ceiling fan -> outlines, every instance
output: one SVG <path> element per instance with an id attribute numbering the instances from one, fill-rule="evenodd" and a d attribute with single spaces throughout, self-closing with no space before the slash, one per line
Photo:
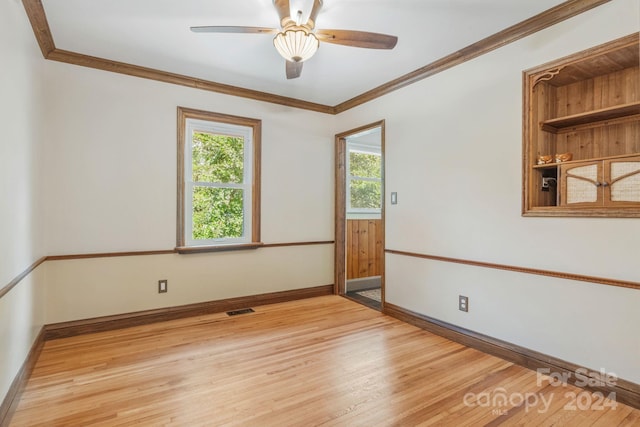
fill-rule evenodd
<path id="1" fill-rule="evenodd" d="M 276 34 L 273 41 L 277 50 L 286 61 L 286 73 L 287 79 L 297 78 L 301 75 L 303 63 L 317 52 L 319 41 L 355 47 L 377 49 L 393 49 L 397 42 L 397 36 L 361 31 L 315 29 L 315 20 L 323 4 L 322 0 L 272 0 L 280 19 L 281 30 L 273 28 L 238 26 L 196 26 L 189 28 L 195 33 L 235 33 L 258 34 Z"/>

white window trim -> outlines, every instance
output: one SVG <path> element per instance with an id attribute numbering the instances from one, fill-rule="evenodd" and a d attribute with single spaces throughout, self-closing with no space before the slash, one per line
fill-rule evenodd
<path id="1" fill-rule="evenodd" d="M 187 118 L 185 129 L 185 152 L 184 156 L 185 186 L 185 243 L 189 246 L 201 246 L 250 243 L 252 239 L 251 218 L 252 210 L 251 203 L 253 196 L 252 192 L 253 152 L 253 129 L 250 127 L 197 119 Z M 243 236 L 238 238 L 202 239 L 193 239 L 193 229 L 192 212 L 193 192 L 195 187 L 234 188 L 243 190 Z M 192 181 L 192 150 L 193 136 L 195 132 L 209 133 L 219 135 L 226 135 L 243 138 L 244 162 L 243 184 L 231 183 L 197 182 Z"/>
<path id="2" fill-rule="evenodd" d="M 380 156 L 382 161 L 381 148 L 368 145 L 351 142 L 347 140 L 346 149 L 346 197 L 347 213 L 352 214 L 380 214 L 383 208 L 353 208 L 351 205 L 351 180 L 378 182 L 382 183 L 382 178 L 376 178 L 353 176 L 350 173 L 350 153 L 355 152 L 367 154 L 372 154 Z M 381 175 L 382 173 L 382 164 L 381 166 Z M 380 203 L 382 207 L 382 199 Z M 381 193 L 381 200 L 383 196 Z"/>

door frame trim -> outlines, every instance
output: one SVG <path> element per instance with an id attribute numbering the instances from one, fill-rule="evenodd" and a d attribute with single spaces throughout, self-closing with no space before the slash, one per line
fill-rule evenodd
<path id="1" fill-rule="evenodd" d="M 346 157 L 346 138 L 370 129 L 381 128 L 382 181 L 381 229 L 383 250 L 381 255 L 381 306 L 384 310 L 385 292 L 385 204 L 386 199 L 385 194 L 385 119 L 361 126 L 335 135 L 335 205 L 334 219 L 335 239 L 334 262 L 334 294 L 345 295 L 346 279 Z"/>

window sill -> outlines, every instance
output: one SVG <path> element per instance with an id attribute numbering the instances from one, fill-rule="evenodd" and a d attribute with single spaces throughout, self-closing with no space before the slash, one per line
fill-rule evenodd
<path id="1" fill-rule="evenodd" d="M 255 243 L 231 244 L 225 245 L 191 246 L 184 246 L 176 247 L 175 250 L 180 254 L 192 254 L 196 253 L 219 252 L 233 251 L 248 250 L 253 250 L 263 246 L 264 244 L 261 242 L 253 242 Z"/>

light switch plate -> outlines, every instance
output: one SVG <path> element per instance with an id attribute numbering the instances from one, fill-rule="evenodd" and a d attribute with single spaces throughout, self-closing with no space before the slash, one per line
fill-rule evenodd
<path id="1" fill-rule="evenodd" d="M 168 292 L 168 280 L 159 280 L 158 283 L 158 293 L 164 293 Z"/>
<path id="2" fill-rule="evenodd" d="M 392 206 L 397 204 L 397 192 L 391 192 L 390 198 Z"/>

